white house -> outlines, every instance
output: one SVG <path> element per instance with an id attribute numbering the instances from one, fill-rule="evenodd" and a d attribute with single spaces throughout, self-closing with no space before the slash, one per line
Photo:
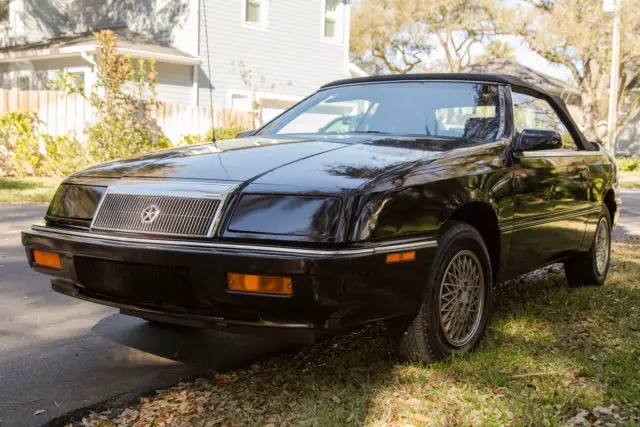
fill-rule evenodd
<path id="1" fill-rule="evenodd" d="M 88 91 L 95 78 L 96 64 L 94 60 L 95 44 L 91 33 L 102 28 L 113 29 L 119 40 L 119 50 L 136 58 L 155 58 L 158 72 L 158 98 L 162 101 L 181 104 L 208 106 L 211 101 L 217 106 L 247 110 L 251 108 L 252 98 L 257 98 L 264 107 L 264 120 L 307 95 L 328 81 L 363 74 L 360 70 L 348 62 L 350 5 L 348 0 L 10 0 L 8 13 L 0 14 L 0 88 L 19 90 L 34 89 L 45 90 L 48 81 L 56 78 L 58 70 L 75 73 Z M 210 86 L 214 87 L 210 101 Z"/>

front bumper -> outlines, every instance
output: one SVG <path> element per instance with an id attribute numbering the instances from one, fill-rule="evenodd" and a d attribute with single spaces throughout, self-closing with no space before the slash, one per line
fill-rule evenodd
<path id="1" fill-rule="evenodd" d="M 316 332 L 336 330 L 380 319 L 415 313 L 419 307 L 428 268 L 435 253 L 436 240 L 426 239 L 335 249 L 319 249 L 197 241 L 160 240 L 39 226 L 23 233 L 22 238 L 30 264 L 33 269 L 49 276 L 54 290 L 74 297 L 119 308 L 124 313 L 148 319 L 195 326 L 236 329 L 240 332 L 253 330 L 263 334 L 285 331 L 296 336 L 312 335 Z M 226 272 L 286 276 L 293 278 L 293 295 L 288 297 L 240 293 L 227 291 Z M 61 258 L 61 270 L 45 268 L 34 264 L 32 253 L 34 249 L 58 252 Z M 386 264 L 386 253 L 415 249 L 415 262 Z"/>

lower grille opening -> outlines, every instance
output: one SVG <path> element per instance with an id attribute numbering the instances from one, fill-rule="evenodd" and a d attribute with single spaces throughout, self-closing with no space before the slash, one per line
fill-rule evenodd
<path id="1" fill-rule="evenodd" d="M 182 267 L 130 263 L 75 256 L 74 261 L 78 282 L 85 287 L 88 293 L 97 294 L 126 301 L 159 307 L 168 305 L 172 306 L 191 307 L 197 306 L 192 288 L 188 268 Z"/>

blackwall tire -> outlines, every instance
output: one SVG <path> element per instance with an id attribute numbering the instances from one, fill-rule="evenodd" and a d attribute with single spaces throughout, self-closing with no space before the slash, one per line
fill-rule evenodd
<path id="1" fill-rule="evenodd" d="M 432 363 L 456 355 L 467 353 L 479 344 L 485 329 L 490 309 L 492 282 L 491 262 L 486 246 L 479 232 L 467 223 L 455 222 L 448 227 L 439 241 L 437 252 L 429 272 L 420 310 L 414 318 L 401 322 L 390 323 L 392 331 L 396 334 L 399 355 L 402 359 L 419 362 Z"/>
<path id="2" fill-rule="evenodd" d="M 603 205 L 599 216 L 596 230 L 590 250 L 588 252 L 576 254 L 564 262 L 565 272 L 568 284 L 572 287 L 587 286 L 600 286 L 604 284 L 609 270 L 611 254 L 611 219 L 607 207 Z"/>

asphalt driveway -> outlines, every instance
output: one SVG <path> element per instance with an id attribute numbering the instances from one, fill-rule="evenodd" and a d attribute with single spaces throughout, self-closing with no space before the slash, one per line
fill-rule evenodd
<path id="1" fill-rule="evenodd" d="M 220 332 L 159 327 L 119 314 L 116 310 L 72 299 L 52 292 L 46 278 L 30 271 L 20 241 L 19 231 L 40 220 L 46 210 L 44 205 L 0 205 L 0 426 L 19 426 L 40 425 L 57 416 L 120 395 L 125 396 L 175 383 L 181 379 L 217 370 L 230 369 L 283 349 L 288 345 L 282 342 L 234 335 Z M 640 235 L 640 191 L 622 191 L 623 205 L 620 224 L 614 235 L 617 239 Z"/>
<path id="2" fill-rule="evenodd" d="M 138 319 L 118 314 L 118 310 L 76 300 L 52 292 L 47 278 L 29 270 L 20 240 L 20 231 L 43 218 L 46 207 L 42 205 L 0 205 L 0 427 L 40 425 L 60 415 L 125 393 L 134 394 L 173 384 L 183 378 L 225 370 L 250 363 L 256 359 L 280 351 L 289 344 L 281 342 L 220 332 L 154 326 Z"/>

